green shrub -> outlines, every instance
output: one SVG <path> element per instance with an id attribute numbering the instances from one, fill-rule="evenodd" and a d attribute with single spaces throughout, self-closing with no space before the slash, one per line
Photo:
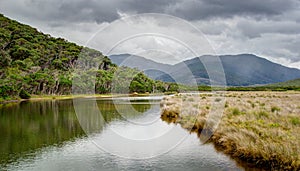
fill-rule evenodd
<path id="1" fill-rule="evenodd" d="M 243 113 L 237 108 L 233 108 L 232 111 L 233 116 L 234 115 L 239 115 Z"/>
<path id="2" fill-rule="evenodd" d="M 31 95 L 26 91 L 23 89 L 22 89 L 19 94 L 20 98 L 23 99 L 30 99 Z"/>
<path id="3" fill-rule="evenodd" d="M 265 103 L 260 103 L 261 108 L 262 107 L 265 106 Z"/>
<path id="4" fill-rule="evenodd" d="M 229 107 L 229 105 L 227 101 L 225 103 L 225 108 Z"/>
<path id="5" fill-rule="evenodd" d="M 279 123 L 272 123 L 268 125 L 273 128 L 278 128 L 280 126 Z"/>
<path id="6" fill-rule="evenodd" d="M 277 112 L 278 112 L 282 109 L 278 108 L 280 107 L 275 106 L 271 107 L 271 112 L 274 112 L 272 113 Z"/>
<path id="7" fill-rule="evenodd" d="M 264 111 L 259 111 L 258 114 L 259 118 L 264 117 L 268 118 L 269 117 L 269 113 L 268 113 Z"/>
<path id="8" fill-rule="evenodd" d="M 216 97 L 215 102 L 219 102 L 223 100 L 221 98 L 217 98 Z"/>
<path id="9" fill-rule="evenodd" d="M 194 98 L 189 98 L 188 101 L 190 102 L 194 102 L 195 101 Z"/>
<path id="10" fill-rule="evenodd" d="M 296 125 L 300 125 L 300 119 L 298 117 L 294 117 L 290 119 L 291 123 L 296 126 Z"/>

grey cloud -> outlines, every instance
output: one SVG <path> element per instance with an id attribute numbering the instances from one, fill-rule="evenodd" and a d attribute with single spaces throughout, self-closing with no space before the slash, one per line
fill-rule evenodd
<path id="1" fill-rule="evenodd" d="M 244 35 L 250 38 L 254 38 L 259 37 L 263 34 L 270 33 L 277 33 L 290 35 L 291 34 L 300 34 L 300 24 L 296 22 L 292 21 L 259 21 L 253 20 L 247 19 L 249 20 L 243 20 L 239 22 L 238 21 L 237 27 L 243 34 Z"/>
<path id="2" fill-rule="evenodd" d="M 253 0 L 249 1 L 243 0 L 204 0 L 200 1 L 194 0 L 188 0 L 186 1 L 181 1 L 174 5 L 167 8 L 166 12 L 191 20 L 196 20 L 210 18 L 224 18 L 236 16 L 254 16 L 258 17 L 262 16 L 268 16 L 279 15 L 289 10 L 292 10 L 299 6 L 299 2 L 295 0 L 263 0 L 265 1 L 257 0 Z"/>
<path id="3" fill-rule="evenodd" d="M 195 20 L 215 18 L 223 18 L 243 15 L 246 16 L 266 16 L 279 15 L 287 11 L 292 10 L 300 5 L 297 0 L 253 0 L 249 1 L 243 0 L 164 0 L 108 0 L 71 0 L 67 1 L 55 0 L 14 0 L 14 2 L 6 1 L 0 3 L 3 8 L 14 10 L 15 13 L 42 20 L 69 22 L 94 21 L 99 23 L 104 22 L 110 22 L 118 18 L 119 18 L 118 11 L 129 13 L 165 13 L 191 20 Z"/>
<path id="4" fill-rule="evenodd" d="M 150 0 L 152 1 L 144 0 L 102 0 L 71 0 L 67 1 L 55 0 L 15 0 L 15 2 L 11 2 L 7 1 L 0 2 L 1 8 L 5 11 L 9 10 L 34 19 L 50 21 L 73 22 L 92 22 L 96 21 L 98 23 L 106 22 L 110 22 L 119 18 L 118 12 L 135 13 L 162 13 L 166 7 L 175 2 L 175 0 L 164 1 L 158 0 Z"/>
<path id="5" fill-rule="evenodd" d="M 95 21 L 99 23 L 107 21 L 112 21 L 119 18 L 117 11 L 114 7 L 117 3 L 113 0 L 108 3 L 105 1 L 81 0 L 64 1 L 56 0 L 49 1 L 47 0 L 42 0 L 38 1 L 33 1 L 31 5 L 32 11 L 29 12 L 29 15 L 37 16 L 40 19 L 45 19 L 50 21 L 73 22 L 93 22 Z"/>

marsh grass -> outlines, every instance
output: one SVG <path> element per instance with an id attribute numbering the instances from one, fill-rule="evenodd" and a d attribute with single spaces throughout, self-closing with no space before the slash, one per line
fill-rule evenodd
<path id="1" fill-rule="evenodd" d="M 234 158 L 251 163 L 259 167 L 263 167 L 269 170 L 300 170 L 300 110 L 299 105 L 300 97 L 300 93 L 292 92 L 247 92 L 242 95 L 237 92 L 228 92 L 226 95 L 226 100 L 222 119 L 217 128 L 209 140 L 220 150 Z M 163 100 L 161 104 L 169 104 L 166 109 L 178 110 L 176 114 L 177 118 L 173 122 L 178 123 L 184 128 L 198 132 L 201 132 L 207 120 L 210 109 L 211 96 L 206 96 L 206 100 L 201 98 L 205 96 L 199 96 L 199 99 L 195 98 L 193 102 L 187 102 L 179 105 L 182 101 L 175 97 L 168 97 L 168 100 Z M 177 103 L 165 103 L 168 101 L 174 101 Z M 200 107 L 195 108 L 196 104 Z M 241 95 L 241 101 L 238 100 Z"/>
<path id="2" fill-rule="evenodd" d="M 240 115 L 241 113 L 241 111 L 237 108 L 233 108 L 232 111 L 232 115 Z"/>
<path id="3" fill-rule="evenodd" d="M 216 97 L 215 102 L 219 102 L 223 100 L 221 98 L 217 98 Z"/>
<path id="4" fill-rule="evenodd" d="M 273 112 L 279 112 L 281 109 L 280 108 L 276 106 L 272 106 L 271 108 L 271 112 L 275 113 Z"/>
<path id="5" fill-rule="evenodd" d="M 226 100 L 224 107 L 227 108 L 229 107 L 229 104 Z"/>
<path id="6" fill-rule="evenodd" d="M 300 126 L 300 121 L 299 117 L 292 117 L 290 120 L 291 123 L 295 126 Z"/>

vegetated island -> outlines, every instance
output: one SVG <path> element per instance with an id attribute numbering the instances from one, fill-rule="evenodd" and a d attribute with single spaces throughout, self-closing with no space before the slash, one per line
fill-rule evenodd
<path id="1" fill-rule="evenodd" d="M 213 143 L 217 149 L 229 155 L 234 158 L 259 167 L 278 170 L 300 170 L 300 113 L 300 92 L 294 91 L 281 92 L 263 91 L 249 91 L 247 92 L 227 92 L 212 94 L 213 93 L 191 94 L 180 94 L 173 96 L 165 97 L 161 102 L 161 110 L 162 108 L 161 118 L 166 122 L 180 124 L 183 128 L 199 134 L 201 141 L 201 134 L 210 133 L 212 135 L 207 142 Z M 224 110 L 223 114 L 219 117 L 213 111 L 216 106 Z"/>

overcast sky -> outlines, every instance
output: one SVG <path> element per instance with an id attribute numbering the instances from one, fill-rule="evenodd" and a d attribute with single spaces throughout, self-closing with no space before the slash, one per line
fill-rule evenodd
<path id="1" fill-rule="evenodd" d="M 57 37 L 62 37 L 70 41 L 83 45 L 91 45 L 99 40 L 93 40 L 93 43 L 87 43 L 96 32 L 104 28 L 110 28 L 111 24 L 119 28 L 109 29 L 105 35 L 121 35 L 131 31 L 127 29 L 133 29 L 140 30 L 133 32 L 148 31 L 161 33 L 167 30 L 170 35 L 177 35 L 184 30 L 185 35 L 183 37 L 190 40 L 201 35 L 190 28 L 182 24 L 182 21 L 171 23 L 168 17 L 150 17 L 146 15 L 138 18 L 131 18 L 130 23 L 134 26 L 131 28 L 123 29 L 123 25 L 116 24 L 115 20 L 137 14 L 148 13 L 160 13 L 175 16 L 186 20 L 199 29 L 210 44 L 216 54 L 229 54 L 252 53 L 278 63 L 291 67 L 300 68 L 300 0 L 185 0 L 78 0 L 0 0 L 0 10 L 4 15 L 37 28 L 42 31 Z M 191 53 L 184 54 L 185 50 L 172 41 L 162 37 L 148 35 L 141 38 L 131 39 L 120 45 L 118 47 L 115 53 L 131 52 L 136 53 L 143 53 L 143 49 L 155 49 L 163 45 L 166 47 L 159 50 L 167 56 L 174 56 L 182 54 L 180 58 L 175 58 L 179 61 L 190 57 Z M 211 49 L 204 51 L 199 51 L 202 55 L 206 53 L 211 53 Z M 102 46 L 95 46 L 93 47 L 105 52 Z M 108 41 L 111 39 L 107 36 L 104 42 L 113 43 Z M 174 63 L 173 58 L 169 57 L 169 63 Z M 152 50 L 153 54 L 157 57 L 157 52 Z M 177 48 L 176 53 L 172 54 L 175 47 Z M 161 62 L 168 62 L 166 59 Z"/>

